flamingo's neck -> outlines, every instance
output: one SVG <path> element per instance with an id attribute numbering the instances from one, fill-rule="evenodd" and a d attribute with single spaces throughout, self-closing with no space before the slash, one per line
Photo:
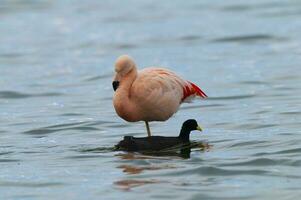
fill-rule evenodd
<path id="1" fill-rule="evenodd" d="M 131 97 L 131 93 L 130 95 L 132 85 L 135 80 L 137 76 L 137 72 L 134 68 L 132 71 L 128 73 L 125 77 L 123 77 L 118 88 L 115 93 L 114 98 L 114 106 L 116 111 L 119 116 L 127 121 L 135 121 L 137 120 L 133 119 L 132 114 L 135 109 L 135 105 L 133 101 L 132 103 Z"/>
<path id="2" fill-rule="evenodd" d="M 122 78 L 120 85 L 120 93 L 123 93 L 124 91 L 124 95 L 127 95 L 129 99 L 130 97 L 130 93 L 131 87 L 137 76 L 137 72 L 136 69 L 133 69 L 132 71 L 128 73 L 125 77 Z M 118 93 L 118 90 L 117 91 Z"/>

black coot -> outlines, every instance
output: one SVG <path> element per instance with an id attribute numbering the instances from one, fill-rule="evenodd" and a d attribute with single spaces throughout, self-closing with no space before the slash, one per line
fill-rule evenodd
<path id="1" fill-rule="evenodd" d="M 189 119 L 184 122 L 181 129 L 179 136 L 175 137 L 154 136 L 146 137 L 139 137 L 139 138 L 131 136 L 125 136 L 124 139 L 117 144 L 116 147 L 117 150 L 130 151 L 157 151 L 165 149 L 190 142 L 190 139 L 189 139 L 191 131 L 196 130 L 202 131 L 201 127 L 197 124 L 196 120 L 192 119 Z"/>

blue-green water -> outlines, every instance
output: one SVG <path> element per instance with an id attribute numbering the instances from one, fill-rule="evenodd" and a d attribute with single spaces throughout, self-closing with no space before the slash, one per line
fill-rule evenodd
<path id="1" fill-rule="evenodd" d="M 41 1 L 1 0 L 0 6 L 0 199 L 7 199 L 192 199 L 298 199 L 301 194 L 301 49 L 301 1 L 286 1 L 258 0 L 254 1 L 120 1 L 81 1 L 77 0 Z M 206 100 L 183 105 L 176 115 L 166 122 L 150 123 L 154 135 L 174 136 L 178 134 L 182 122 L 189 118 L 196 118 L 205 130 L 202 134 L 192 133 L 192 140 L 208 142 L 209 147 L 204 150 L 193 149 L 188 159 L 176 154 L 158 155 L 145 155 L 111 151 L 112 147 L 125 135 L 146 136 L 144 123 L 129 123 L 121 120 L 115 113 L 112 103 L 113 90 L 111 86 L 114 60 L 120 55 L 125 53 L 134 57 L 140 68 L 153 65 L 166 66 L 187 79 L 198 84 L 210 97 Z"/>

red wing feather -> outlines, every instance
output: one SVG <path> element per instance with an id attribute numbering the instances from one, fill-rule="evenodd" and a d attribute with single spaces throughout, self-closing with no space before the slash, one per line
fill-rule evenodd
<path id="1" fill-rule="evenodd" d="M 189 82 L 191 85 L 195 90 L 198 96 L 202 96 L 200 97 L 204 98 L 208 97 L 198 86 L 191 82 Z"/>
<path id="2" fill-rule="evenodd" d="M 198 86 L 191 82 L 187 82 L 190 84 L 184 86 L 183 89 L 183 96 L 182 101 L 183 101 L 188 97 L 192 95 L 201 96 L 199 97 L 206 98 L 207 96 Z"/>

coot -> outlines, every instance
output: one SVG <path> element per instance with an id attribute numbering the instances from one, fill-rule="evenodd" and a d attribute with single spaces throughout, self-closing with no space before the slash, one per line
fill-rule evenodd
<path id="1" fill-rule="evenodd" d="M 202 131 L 201 127 L 197 124 L 197 121 L 193 119 L 189 119 L 184 122 L 181 129 L 179 136 L 175 137 L 154 136 L 146 137 L 141 137 L 125 136 L 123 140 L 121 141 L 115 146 L 117 150 L 130 151 L 157 151 L 167 149 L 172 147 L 189 143 L 190 141 L 189 136 L 190 138 L 190 132 L 194 130 L 197 130 Z"/>

